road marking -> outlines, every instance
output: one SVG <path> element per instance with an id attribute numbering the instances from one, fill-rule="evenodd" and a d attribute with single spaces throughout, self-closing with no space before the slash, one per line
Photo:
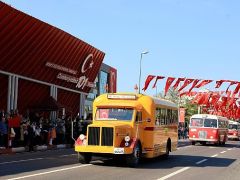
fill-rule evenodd
<path id="1" fill-rule="evenodd" d="M 184 171 L 188 170 L 190 167 L 187 167 L 183 168 L 172 173 L 158 179 L 156 180 L 164 180 L 169 178 Z"/>
<path id="2" fill-rule="evenodd" d="M 232 148 L 228 148 L 230 149 L 226 149 L 230 151 L 231 149 L 232 151 Z"/>
<path id="3" fill-rule="evenodd" d="M 92 165 L 93 164 L 83 164 L 85 165 L 80 165 L 67 168 L 58 169 L 50 171 L 39 173 L 28 175 L 14 178 L 8 179 L 6 180 L 15 180 L 27 178 L 38 176 L 52 173 L 63 171 L 65 171 L 78 168 L 84 167 Z"/>
<path id="4" fill-rule="evenodd" d="M 24 160 L 12 161 L 4 162 L 0 163 L 0 165 L 4 164 L 8 164 L 15 163 L 24 162 L 31 161 L 45 159 L 43 158 L 37 158 L 33 159 L 28 159 Z"/>
<path id="5" fill-rule="evenodd" d="M 219 155 L 217 154 L 213 155 L 210 157 L 217 157 Z"/>
<path id="6" fill-rule="evenodd" d="M 77 155 L 78 154 L 68 154 L 66 155 L 62 155 L 58 157 L 65 157 Z"/>
<path id="7" fill-rule="evenodd" d="M 202 163 L 208 160 L 209 159 L 204 159 L 195 163 L 197 164 L 197 165 Z"/>
<path id="8" fill-rule="evenodd" d="M 211 146 L 208 148 L 213 149 L 217 147 L 215 147 Z"/>
<path id="9" fill-rule="evenodd" d="M 221 151 L 223 152 L 219 152 L 222 154 L 226 152 L 227 151 Z"/>
<path id="10" fill-rule="evenodd" d="M 186 146 L 178 147 L 177 150 L 186 148 L 193 147 L 189 145 L 190 146 Z"/>

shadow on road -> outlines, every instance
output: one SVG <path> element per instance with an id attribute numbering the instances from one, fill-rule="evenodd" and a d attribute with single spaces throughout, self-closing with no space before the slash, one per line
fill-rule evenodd
<path id="1" fill-rule="evenodd" d="M 202 156 L 182 155 L 172 155 L 167 159 L 160 157 L 152 159 L 146 159 L 142 160 L 137 168 L 140 169 L 169 169 L 177 167 L 227 167 L 231 165 L 237 159 L 223 158 L 218 158 L 220 157 L 215 158 Z M 129 168 L 124 161 L 118 162 L 115 161 L 111 159 L 100 162 L 101 161 L 99 161 L 91 163 L 97 166 L 112 166 L 125 168 Z M 205 162 L 197 165 L 196 162 L 203 160 L 203 159 L 207 159 L 209 160 Z"/>

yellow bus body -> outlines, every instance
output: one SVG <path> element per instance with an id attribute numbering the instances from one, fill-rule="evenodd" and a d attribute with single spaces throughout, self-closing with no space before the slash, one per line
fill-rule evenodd
<path id="1" fill-rule="evenodd" d="M 177 115 L 178 109 L 177 105 L 171 102 L 141 94 L 119 93 L 115 93 L 111 94 L 103 94 L 96 98 L 93 103 L 93 122 L 87 128 L 87 133 L 84 140 L 78 139 L 75 144 L 75 151 L 81 153 L 105 154 L 115 155 L 128 155 L 133 153 L 133 150 L 137 143 L 140 144 L 141 150 L 141 157 L 150 158 L 156 157 L 177 149 L 177 142 L 178 136 L 177 129 L 178 119 Z M 107 109 L 109 108 L 133 109 L 133 114 L 131 120 L 127 121 L 115 120 L 98 120 L 97 115 L 98 109 Z M 129 138 L 130 136 L 130 141 L 124 141 Z"/>

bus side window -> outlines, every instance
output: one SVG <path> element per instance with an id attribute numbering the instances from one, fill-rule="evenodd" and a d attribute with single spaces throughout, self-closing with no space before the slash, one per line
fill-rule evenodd
<path id="1" fill-rule="evenodd" d="M 156 111 L 156 116 L 155 125 L 160 125 L 160 108 L 157 108 Z"/>
<path id="2" fill-rule="evenodd" d="M 136 123 L 138 123 L 142 122 L 142 113 L 143 112 L 137 111 L 136 118 Z"/>
<path id="3" fill-rule="evenodd" d="M 161 109 L 161 120 L 160 125 L 165 125 L 166 111 L 166 109 Z"/>

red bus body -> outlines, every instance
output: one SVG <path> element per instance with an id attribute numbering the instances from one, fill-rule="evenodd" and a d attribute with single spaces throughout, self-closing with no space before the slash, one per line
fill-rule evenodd
<path id="1" fill-rule="evenodd" d="M 230 121 L 229 119 L 228 134 L 228 139 L 239 140 L 240 140 L 240 123 L 234 121 Z"/>
<path id="2" fill-rule="evenodd" d="M 207 142 L 211 142 L 217 144 L 223 144 L 227 141 L 228 127 L 228 119 L 224 117 L 214 115 L 204 114 L 195 114 L 197 115 L 193 115 L 190 119 L 189 130 L 189 139 L 192 143 L 194 146 L 196 142 L 198 142 L 202 144 L 206 144 Z"/>

